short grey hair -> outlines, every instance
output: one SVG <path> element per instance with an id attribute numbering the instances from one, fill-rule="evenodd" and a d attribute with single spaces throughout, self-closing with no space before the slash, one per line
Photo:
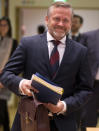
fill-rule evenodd
<path id="1" fill-rule="evenodd" d="M 59 1 L 57 2 L 52 3 L 50 7 L 48 8 L 47 13 L 48 18 L 49 17 L 52 9 L 55 8 L 57 8 L 62 7 L 67 9 L 67 8 L 71 9 L 71 13 L 73 18 L 73 10 L 70 4 L 66 2 Z"/>

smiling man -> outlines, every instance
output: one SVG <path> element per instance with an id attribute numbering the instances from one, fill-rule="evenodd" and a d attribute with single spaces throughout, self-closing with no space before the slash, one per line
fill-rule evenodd
<path id="1" fill-rule="evenodd" d="M 49 103 L 44 103 L 44 105 L 53 115 L 49 117 L 50 121 L 50 130 L 53 131 L 78 131 L 76 122 L 75 113 L 78 110 L 87 102 L 90 97 L 92 93 L 92 83 L 93 85 L 90 69 L 88 64 L 87 55 L 87 48 L 78 43 L 69 39 L 67 36 L 68 33 L 71 28 L 71 24 L 73 12 L 71 7 L 68 3 L 62 2 L 55 2 L 48 8 L 47 15 L 45 18 L 45 21 L 48 28 L 47 32 L 43 33 L 43 34 L 30 37 L 23 38 L 19 46 L 14 53 L 6 66 L 0 76 L 0 80 L 4 86 L 8 88 L 16 94 L 20 95 L 20 90 L 22 95 L 32 96 L 30 89 L 32 89 L 35 93 L 38 92 L 35 88 L 31 87 L 31 76 L 37 72 L 58 85 L 64 89 L 64 92 L 62 98 L 58 102 L 56 105 Z M 21 131 L 20 122 L 20 116 L 18 112 L 17 112 L 13 126 L 12 131 Z M 23 78 L 19 77 L 18 75 L 23 72 L 24 73 Z"/>

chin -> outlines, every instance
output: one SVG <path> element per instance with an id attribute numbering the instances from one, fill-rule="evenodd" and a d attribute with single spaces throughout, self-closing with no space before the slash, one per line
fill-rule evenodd
<path id="1" fill-rule="evenodd" d="M 60 35 L 62 34 L 56 34 L 56 36 L 58 39 L 62 39 L 65 35 L 65 34 Z"/>
<path id="2" fill-rule="evenodd" d="M 54 36 L 60 38 L 61 38 L 65 36 L 65 33 L 61 33 L 53 32 Z"/>

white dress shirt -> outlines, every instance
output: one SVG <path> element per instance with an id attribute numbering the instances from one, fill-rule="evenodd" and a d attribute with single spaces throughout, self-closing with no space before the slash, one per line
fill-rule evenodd
<path id="1" fill-rule="evenodd" d="M 65 43 L 66 41 L 66 36 L 64 37 L 60 40 L 60 43 L 57 48 L 59 53 L 59 65 L 60 65 L 63 57 L 66 45 Z M 47 40 L 48 44 L 49 58 L 50 58 L 51 53 L 54 47 L 53 43 L 50 41 L 55 40 L 50 34 L 51 33 L 47 32 Z"/>

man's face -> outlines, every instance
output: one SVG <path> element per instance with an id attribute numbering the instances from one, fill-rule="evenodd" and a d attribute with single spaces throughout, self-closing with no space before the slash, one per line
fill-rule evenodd
<path id="1" fill-rule="evenodd" d="M 80 19 L 76 17 L 73 17 L 72 21 L 72 25 L 71 30 L 73 32 L 77 32 L 78 34 L 80 27 L 81 29 L 82 24 L 80 23 Z"/>
<path id="2" fill-rule="evenodd" d="M 45 19 L 48 29 L 49 33 L 57 40 L 59 40 L 63 38 L 69 31 L 71 28 L 71 21 L 72 13 L 70 9 L 68 7 L 67 9 L 62 7 L 58 7 L 60 8 L 53 8 L 51 11 L 49 16 L 46 16 L 46 21 Z"/>

